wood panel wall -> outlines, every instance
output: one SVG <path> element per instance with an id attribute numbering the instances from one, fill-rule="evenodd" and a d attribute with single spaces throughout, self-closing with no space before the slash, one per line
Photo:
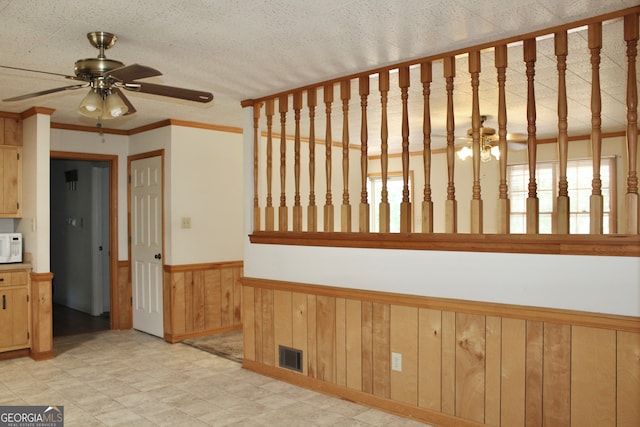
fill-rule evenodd
<path id="1" fill-rule="evenodd" d="M 232 262 L 171 266 L 164 266 L 164 337 L 166 341 L 173 343 L 189 338 L 242 328 L 242 295 L 240 281 L 243 269 L 243 262 Z"/>
<path id="2" fill-rule="evenodd" d="M 52 306 L 52 287 L 53 273 L 38 273 L 30 272 L 31 294 L 31 303 L 32 329 L 30 357 L 36 360 L 46 360 L 54 357 L 53 346 L 53 329 Z"/>
<path id="3" fill-rule="evenodd" d="M 578 312 L 437 299 L 243 278 L 244 342 L 244 367 L 293 383 L 439 425 L 555 426 L 640 426 L 640 319 Z M 278 367 L 278 345 L 303 350 L 303 373 Z M 402 354 L 402 371 L 392 370 L 391 353 Z"/>
<path id="4" fill-rule="evenodd" d="M 132 308 L 132 290 L 130 268 L 130 264 L 128 260 L 118 261 L 117 292 L 115 292 L 116 298 L 116 310 L 112 309 L 111 329 L 130 329 L 133 327 Z"/>

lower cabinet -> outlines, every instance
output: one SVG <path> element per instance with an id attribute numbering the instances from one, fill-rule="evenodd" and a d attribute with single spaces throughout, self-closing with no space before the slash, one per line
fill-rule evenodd
<path id="1" fill-rule="evenodd" d="M 28 273 L 25 271 L 0 271 L 0 352 L 10 351 L 24 349 L 30 347 L 30 313 Z"/>

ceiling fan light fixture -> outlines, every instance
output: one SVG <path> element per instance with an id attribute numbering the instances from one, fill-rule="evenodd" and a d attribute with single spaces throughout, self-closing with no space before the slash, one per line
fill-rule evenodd
<path id="1" fill-rule="evenodd" d="M 110 119 L 120 117 L 128 112 L 128 107 L 121 98 L 118 93 L 114 92 L 109 92 L 104 103 L 105 109 L 102 119 Z"/>
<path id="2" fill-rule="evenodd" d="M 472 149 L 467 146 L 463 147 L 457 151 L 457 155 L 460 159 L 461 160 L 465 160 L 468 158 L 472 157 L 473 153 Z"/>
<path id="3" fill-rule="evenodd" d="M 92 118 L 98 118 L 102 116 L 103 102 L 102 97 L 97 89 L 92 88 L 80 104 L 78 111 L 79 113 Z"/>
<path id="4" fill-rule="evenodd" d="M 490 149 L 491 155 L 493 155 L 498 161 L 500 158 L 500 150 L 499 146 L 492 146 Z"/>

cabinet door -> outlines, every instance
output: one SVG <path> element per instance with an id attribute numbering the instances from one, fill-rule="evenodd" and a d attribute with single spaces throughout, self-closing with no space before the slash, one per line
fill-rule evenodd
<path id="1" fill-rule="evenodd" d="M 4 217 L 19 217 L 21 213 L 20 207 L 21 201 L 22 161 L 21 148 L 8 148 L 4 147 L 0 149 L 1 160 L 0 163 L 0 175 L 2 178 L 2 188 L 0 192 L 0 214 Z"/>
<path id="2" fill-rule="evenodd" d="M 13 346 L 27 346 L 29 342 L 28 329 L 28 309 L 27 288 L 18 288 L 13 290 Z"/>
<path id="3" fill-rule="evenodd" d="M 29 324 L 28 311 L 27 288 L 15 288 L 0 290 L 0 349 L 8 347 L 17 347 L 15 346 L 28 347 L 29 342 L 28 329 Z"/>
<path id="4" fill-rule="evenodd" d="M 12 309 L 13 289 L 0 289 L 0 349 L 7 347 L 11 347 L 13 344 L 13 316 Z"/>
<path id="5" fill-rule="evenodd" d="M 23 145 L 22 136 L 22 121 L 18 119 L 8 118 L 4 118 L 3 123 L 3 140 L 4 138 L 3 145 L 21 146 Z"/>

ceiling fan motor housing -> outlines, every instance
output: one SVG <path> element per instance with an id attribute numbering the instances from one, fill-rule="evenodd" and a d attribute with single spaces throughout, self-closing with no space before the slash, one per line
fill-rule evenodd
<path id="1" fill-rule="evenodd" d="M 75 62 L 74 71 L 77 77 L 89 81 L 94 78 L 102 76 L 104 73 L 123 67 L 124 63 L 116 60 L 105 58 L 88 58 L 84 59 L 81 59 Z"/>

